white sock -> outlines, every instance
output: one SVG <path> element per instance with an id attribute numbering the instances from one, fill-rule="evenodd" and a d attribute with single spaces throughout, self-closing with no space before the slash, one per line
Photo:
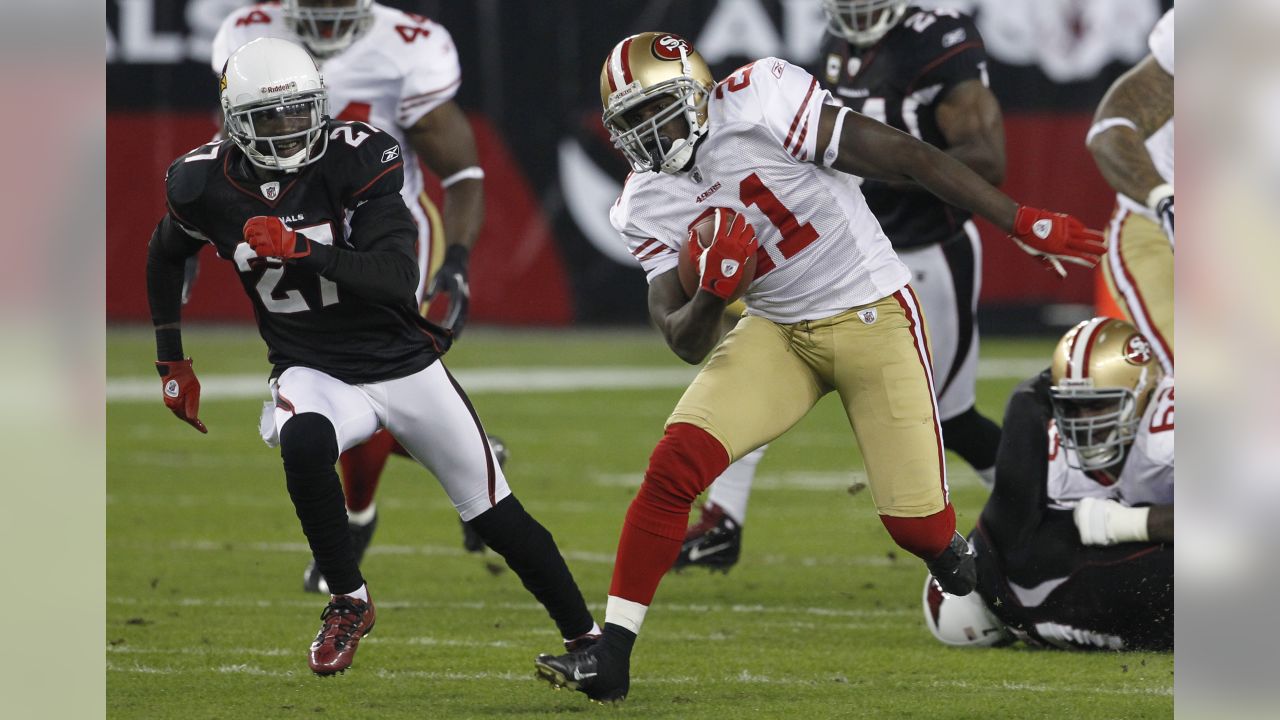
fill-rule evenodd
<path id="1" fill-rule="evenodd" d="M 996 475 L 995 466 L 983 469 L 975 469 L 975 471 L 983 485 L 986 489 L 990 490 L 994 488 Z"/>
<path id="2" fill-rule="evenodd" d="M 719 507 L 732 519 L 740 525 L 744 524 L 751 488 L 757 467 L 769 446 L 765 445 L 744 456 L 729 466 L 712 484 L 707 500 Z"/>
<path id="3" fill-rule="evenodd" d="M 593 622 L 593 627 L 584 635 L 599 635 L 603 633 L 598 623 Z M 563 638 L 566 643 L 576 639 L 577 638 Z"/>
<path id="4" fill-rule="evenodd" d="M 369 595 L 367 589 L 367 584 L 362 584 L 357 590 L 346 594 L 347 596 L 359 599 L 366 602 L 369 602 Z"/>
<path id="5" fill-rule="evenodd" d="M 376 503 L 371 502 L 367 508 L 361 511 L 353 511 L 348 508 L 347 511 L 349 525 L 365 526 L 372 522 L 376 514 Z"/>
<path id="6" fill-rule="evenodd" d="M 615 596 L 608 596 L 605 616 L 606 624 L 612 623 L 628 630 L 638 635 L 648 609 L 647 606 Z"/>

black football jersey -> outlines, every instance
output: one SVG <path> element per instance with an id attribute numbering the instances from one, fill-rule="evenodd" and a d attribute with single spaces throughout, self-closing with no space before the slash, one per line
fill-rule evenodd
<path id="1" fill-rule="evenodd" d="M 1070 510 L 1049 508 L 1047 426 L 1052 416 L 1048 393 L 1050 378 L 1047 371 L 1015 388 L 1004 419 L 995 486 L 970 537 L 977 556 L 980 596 L 995 615 L 1027 642 L 1064 647 L 1113 647 L 1117 638 L 1127 648 L 1171 649 L 1173 640 L 1173 546 L 1156 543 L 1126 543 L 1109 546 L 1087 546 L 1082 543 Z"/>
<path id="2" fill-rule="evenodd" d="M 349 383 L 372 382 L 406 376 L 427 367 L 448 348 L 450 334 L 420 318 L 412 288 L 400 301 L 375 302 L 312 269 L 315 263 L 258 257 L 243 239 L 242 227 L 251 216 L 275 216 L 314 245 L 327 245 L 363 256 L 365 276 L 377 277 L 377 254 L 402 253 L 416 265 L 416 229 L 399 193 L 403 180 L 403 157 L 395 138 L 364 123 L 330 121 L 328 146 L 323 156 L 297 173 L 257 174 L 231 139 L 204 145 L 175 160 L 166 177 L 169 215 L 181 230 L 212 245 L 220 258 L 232 263 L 254 307 L 259 332 L 267 345 L 275 376 L 292 365 L 312 368 Z"/>
<path id="3" fill-rule="evenodd" d="M 927 10 L 911 6 L 901 21 L 874 45 L 861 49 L 834 35 L 827 35 L 820 58 L 824 65 L 815 73 L 844 105 L 940 148 L 948 146 L 936 123 L 935 108 L 955 85 L 975 78 L 987 83 L 985 46 L 971 18 L 954 10 Z M 894 246 L 900 248 L 916 247 L 949 240 L 959 233 L 971 213 L 946 204 L 925 190 L 897 191 L 878 181 L 866 181 L 861 188 L 868 204 Z"/>

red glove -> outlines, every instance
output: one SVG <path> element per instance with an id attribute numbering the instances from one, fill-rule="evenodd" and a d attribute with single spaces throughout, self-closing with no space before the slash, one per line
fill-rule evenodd
<path id="1" fill-rule="evenodd" d="M 310 252 L 308 240 L 287 227 L 280 218 L 272 216 L 255 216 L 248 219 L 243 227 L 243 237 L 259 257 L 267 257 L 285 259 L 297 258 L 307 256 Z"/>
<path id="2" fill-rule="evenodd" d="M 207 427 L 197 418 L 200 394 L 200 384 L 193 371 L 191 358 L 179 361 L 156 361 L 156 367 L 162 379 L 163 402 L 180 419 L 190 424 L 202 433 L 207 433 Z"/>
<path id="3" fill-rule="evenodd" d="M 748 258 L 754 256 L 758 248 L 758 241 L 753 227 L 745 220 L 744 216 L 726 208 L 715 208 L 714 213 L 715 228 L 712 244 L 702 252 L 699 260 L 701 289 L 727 301 L 737 287 L 742 277 L 742 269 Z"/>
<path id="4" fill-rule="evenodd" d="M 1101 254 L 1107 251 L 1105 238 L 1101 232 L 1087 228 L 1077 219 L 1067 214 L 1050 212 L 1019 205 L 1015 218 L 1014 229 L 1010 237 L 1026 252 L 1038 258 L 1062 277 L 1067 276 L 1061 262 L 1068 262 L 1091 268 L 1097 265 Z"/>

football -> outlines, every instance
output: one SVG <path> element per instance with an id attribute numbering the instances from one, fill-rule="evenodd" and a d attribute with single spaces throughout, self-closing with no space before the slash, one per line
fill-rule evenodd
<path id="1" fill-rule="evenodd" d="M 699 288 L 701 275 L 700 270 L 700 261 L 703 251 L 712 244 L 715 236 L 715 215 L 708 211 L 690 226 L 689 235 L 680 254 L 678 270 L 680 281 L 687 297 L 692 298 Z M 728 302 L 736 301 L 746 292 L 754 278 L 757 265 L 756 256 L 751 256 L 744 264 L 738 285 L 730 296 Z M 725 221 L 730 222 L 736 215 L 730 211 L 725 217 Z"/>

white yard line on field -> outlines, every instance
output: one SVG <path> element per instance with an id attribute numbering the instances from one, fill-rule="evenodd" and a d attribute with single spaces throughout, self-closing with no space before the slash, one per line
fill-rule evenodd
<path id="1" fill-rule="evenodd" d="M 938 689 L 953 689 L 969 691 L 1040 693 L 1060 693 L 1072 695 L 1148 695 L 1171 696 L 1174 690 L 1169 686 L 1139 687 L 1058 686 L 1009 682 L 934 681 L 929 686 Z M 819 677 L 778 677 L 758 674 L 744 670 L 717 678 L 697 677 L 670 677 L 650 676 L 633 679 L 633 685 L 693 685 L 704 686 L 712 682 L 736 683 L 757 685 L 812 686 L 822 683 L 838 683 L 858 687 L 842 675 Z M 211 669 L 204 667 L 168 667 L 144 665 L 140 663 L 119 663 L 108 660 L 105 670 L 112 672 L 164 675 L 204 675 L 210 673 L 286 678 L 307 676 L 303 670 L 271 670 L 244 663 L 217 666 Z M 401 679 L 435 681 L 460 681 L 464 682 L 495 681 L 529 683 L 533 680 L 528 672 L 477 672 L 473 673 L 405 670 L 374 670 L 369 674 L 381 679 Z"/>
<path id="2" fill-rule="evenodd" d="M 682 367 L 623 366 L 608 367 L 593 366 L 559 366 L 555 367 L 503 367 L 454 370 L 460 384 L 471 394 L 496 393 L 549 393 L 594 390 L 600 391 L 617 390 L 684 388 L 692 379 L 698 368 Z M 201 375 L 201 400 L 267 399 L 266 373 L 247 375 Z M 158 399 L 159 383 L 156 377 L 111 377 L 106 382 L 106 397 L 109 402 L 152 402 Z M 1031 376 L 1046 366 L 1046 360 L 1030 358 L 987 359 L 979 363 L 979 379 L 1018 379 Z"/>

